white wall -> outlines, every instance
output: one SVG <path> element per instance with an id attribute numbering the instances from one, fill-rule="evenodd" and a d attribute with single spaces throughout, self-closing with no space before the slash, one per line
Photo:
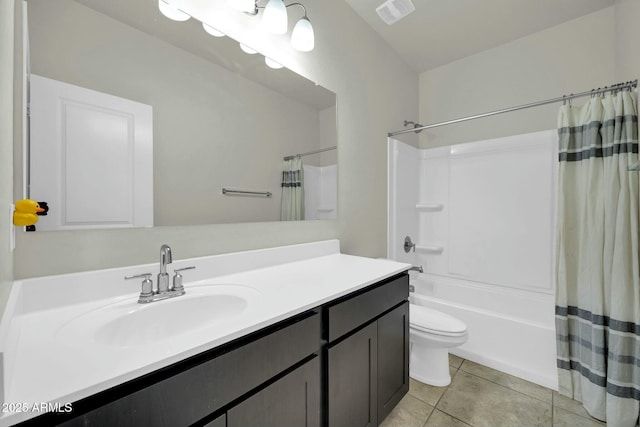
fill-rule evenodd
<path id="1" fill-rule="evenodd" d="M 638 36 L 630 37 L 639 30 L 633 28 L 640 20 L 637 1 L 632 0 L 617 6 L 626 8 L 623 19 L 628 21 L 625 29 L 616 24 L 617 11 L 616 5 L 566 23 L 468 57 L 420 74 L 420 123 L 428 124 L 487 112 L 584 91 L 618 82 L 621 76 L 616 75 L 617 46 L 620 40 L 633 49 L 634 63 L 638 61 Z M 433 147 L 531 132 L 555 128 L 559 104 L 543 106 L 423 131 L 420 135 L 420 147 Z M 634 77 L 627 72 L 623 80 L 637 78 L 637 68 Z M 581 103 L 585 101 L 578 99 L 573 102 Z"/>
<path id="2" fill-rule="evenodd" d="M 304 2 L 315 28 L 316 49 L 308 54 L 315 71 L 314 80 L 338 95 L 338 156 L 340 160 L 338 174 L 338 221 L 309 221 L 290 223 L 279 222 L 156 228 L 121 231 L 92 231 L 23 233 L 19 236 L 14 265 L 16 278 L 20 278 L 152 262 L 157 261 L 158 248 L 163 243 L 171 244 L 176 259 L 334 238 L 341 238 L 343 252 L 367 256 L 382 257 L 386 251 L 386 133 L 399 128 L 403 119 L 417 116 L 417 76 L 355 13 L 343 0 L 328 0 L 320 2 Z M 9 140 L 1 140 L 0 146 L 9 147 Z M 12 195 L 7 193 L 0 195 L 10 199 Z"/>
<path id="3" fill-rule="evenodd" d="M 336 125 L 337 109 L 335 106 L 324 109 L 320 113 L 320 147 L 326 147 L 337 146 L 338 142 Z M 337 164 L 337 150 L 332 150 L 324 152 L 317 156 L 310 156 L 313 158 L 319 157 L 319 163 L 310 163 L 306 157 L 304 162 L 321 166 L 333 165 Z"/>

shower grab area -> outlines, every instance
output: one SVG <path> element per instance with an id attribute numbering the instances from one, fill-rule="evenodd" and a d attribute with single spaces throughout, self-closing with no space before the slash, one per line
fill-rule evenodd
<path id="1" fill-rule="evenodd" d="M 410 272 L 415 291 L 411 297 L 414 303 L 430 307 L 459 318 L 467 324 L 470 339 L 463 345 L 450 351 L 456 355 L 551 388 L 557 388 L 554 312 L 554 244 L 556 184 L 557 130 L 539 132 L 429 149 L 419 149 L 392 138 L 388 139 L 388 258 L 423 267 L 423 273 Z M 404 248 L 408 236 L 414 245 Z"/>

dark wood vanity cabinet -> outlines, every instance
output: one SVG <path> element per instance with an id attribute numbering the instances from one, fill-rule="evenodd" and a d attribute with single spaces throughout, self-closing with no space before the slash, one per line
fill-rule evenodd
<path id="1" fill-rule="evenodd" d="M 78 402 L 73 408 L 81 411 L 92 406 L 98 406 L 73 419 L 48 424 L 69 427 L 83 426 L 154 427 L 159 426 L 174 427 L 222 423 L 216 419 L 226 414 L 226 426 L 240 425 L 246 419 L 268 419 L 272 415 L 270 403 L 279 397 L 284 398 L 278 412 L 292 415 L 291 421 L 279 418 L 280 426 L 295 425 L 300 413 L 308 412 L 310 419 L 318 419 L 312 425 L 320 426 L 320 372 L 318 360 L 321 347 L 321 316 L 318 310 L 312 310 L 263 330 L 135 380 L 120 387 Z M 291 399 L 307 388 L 312 389 L 304 399 Z M 234 406 L 241 406 L 244 413 L 234 410 Z M 115 393 L 124 395 L 115 399 L 110 397 Z"/>
<path id="2" fill-rule="evenodd" d="M 326 349 L 328 370 L 328 427 L 371 427 L 379 425 L 408 391 L 409 342 L 408 276 L 402 276 L 392 281 L 328 307 L 329 343 Z"/>
<path id="3" fill-rule="evenodd" d="M 273 427 L 299 426 L 310 427 L 320 427 L 321 418 L 320 403 L 320 366 L 319 357 L 315 357 L 294 370 L 231 408 L 225 413 L 205 425 L 205 427 L 245 427 L 250 426 Z"/>
<path id="4" fill-rule="evenodd" d="M 22 425 L 98 426 L 237 427 L 354 427 L 377 426 L 408 390 L 408 275 L 401 274 L 236 340 L 74 403 L 72 413 L 48 413 L 24 422 Z"/>
<path id="5" fill-rule="evenodd" d="M 320 427 L 320 359 L 316 357 L 282 378 L 230 409 L 227 413 L 227 427 L 246 427 L 250 426 L 273 427 L 299 426 L 304 427 Z"/>

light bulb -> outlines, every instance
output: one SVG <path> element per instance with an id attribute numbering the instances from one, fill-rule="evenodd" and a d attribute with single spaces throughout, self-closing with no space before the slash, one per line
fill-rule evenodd
<path id="1" fill-rule="evenodd" d="M 158 0 L 158 6 L 161 13 L 166 17 L 173 20 L 178 21 L 185 21 L 189 19 L 190 15 L 180 10 L 174 6 L 168 3 L 163 0 Z"/>
<path id="2" fill-rule="evenodd" d="M 215 37 L 224 37 L 225 35 L 224 33 L 209 25 L 203 22 L 202 24 L 205 31 L 209 34 Z"/>
<path id="3" fill-rule="evenodd" d="M 314 33 L 313 28 L 310 22 L 306 16 L 298 21 L 294 27 L 291 37 L 291 43 L 292 47 L 299 51 L 306 52 L 310 51 L 314 49 Z"/>
<path id="4" fill-rule="evenodd" d="M 242 43 L 239 43 L 241 50 L 248 54 L 256 54 L 257 52 L 257 51 Z"/>
<path id="5" fill-rule="evenodd" d="M 283 67 L 281 64 L 267 57 L 265 57 L 265 64 L 269 67 L 275 69 L 279 69 Z"/>
<path id="6" fill-rule="evenodd" d="M 275 34 L 283 34 L 287 32 L 288 27 L 286 6 L 282 0 L 269 0 L 264 10 L 262 21 L 264 28 L 268 31 Z"/>
<path id="7" fill-rule="evenodd" d="M 255 0 L 227 0 L 228 4 L 235 9 L 242 12 L 254 13 L 256 10 L 256 4 Z"/>

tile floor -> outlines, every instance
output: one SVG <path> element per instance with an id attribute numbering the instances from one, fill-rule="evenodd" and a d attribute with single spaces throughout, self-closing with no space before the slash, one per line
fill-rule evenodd
<path id="1" fill-rule="evenodd" d="M 410 391 L 383 422 L 382 427 L 534 427 L 540 426 L 551 427 L 596 427 L 607 425 L 592 418 L 586 412 L 580 403 L 567 398 L 551 390 L 450 354 L 450 373 L 453 381 L 446 387 L 433 387 L 410 379 Z"/>

